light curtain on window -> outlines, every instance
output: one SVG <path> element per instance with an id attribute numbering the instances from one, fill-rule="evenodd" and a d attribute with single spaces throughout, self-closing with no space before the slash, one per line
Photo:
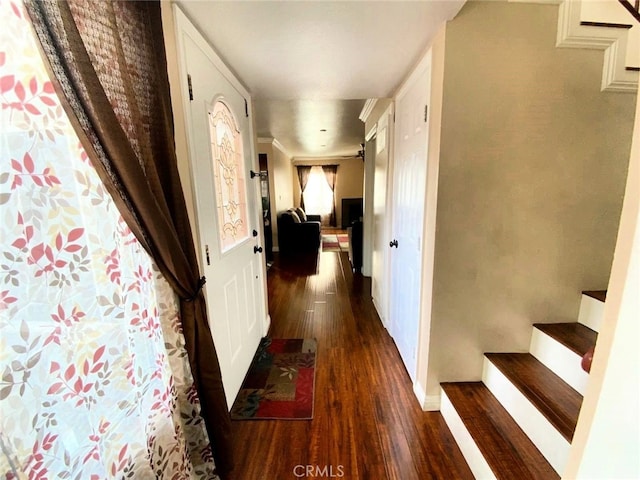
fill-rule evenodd
<path id="1" fill-rule="evenodd" d="M 332 205 L 329 222 L 331 226 L 337 226 L 336 216 L 335 199 L 335 187 L 338 165 L 323 165 L 322 169 L 324 173 L 328 184 L 331 190 L 332 194 Z"/>
<path id="2" fill-rule="evenodd" d="M 180 316 L 191 368 L 202 406 L 202 412 L 212 444 L 218 470 L 223 476 L 232 469 L 233 462 L 230 419 L 224 394 L 218 360 L 208 324 L 197 261 L 177 168 L 174 145 L 172 116 L 159 2 L 81 1 L 27 0 L 25 4 L 53 74 L 57 90 L 63 93 L 63 103 L 93 164 L 128 225 L 180 298 Z"/>
<path id="3" fill-rule="evenodd" d="M 310 170 L 309 179 L 303 194 L 305 201 L 305 209 L 308 214 L 316 215 L 320 215 L 323 224 L 328 225 L 330 220 L 332 208 L 334 204 L 333 193 L 327 182 L 326 178 L 320 166 L 313 166 Z"/>

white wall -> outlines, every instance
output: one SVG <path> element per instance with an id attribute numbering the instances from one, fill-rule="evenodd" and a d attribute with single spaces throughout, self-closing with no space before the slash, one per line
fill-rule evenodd
<path id="1" fill-rule="evenodd" d="M 373 210 L 374 200 L 375 163 L 376 147 L 376 140 L 372 139 L 366 142 L 365 147 L 364 175 L 363 182 L 363 232 L 362 255 L 362 267 L 361 271 L 364 276 L 370 277 L 372 268 L 373 225 L 374 221 L 374 214 Z"/>
<path id="2" fill-rule="evenodd" d="M 374 240 L 376 233 L 373 228 L 376 222 L 376 214 L 374 210 L 375 186 L 383 181 L 386 188 L 387 183 L 385 179 L 376 178 L 376 159 L 377 155 L 376 150 L 376 139 L 372 139 L 365 144 L 364 195 L 363 241 L 363 259 L 362 274 L 370 277 L 373 273 Z M 365 135 L 369 135 L 376 127 L 377 123 L 388 108 L 392 104 L 392 100 L 388 98 L 379 98 L 376 102 L 373 108 L 365 119 Z M 390 145 L 385 150 L 389 151 Z M 385 308 L 380 304 L 379 308 Z M 380 317 L 384 316 L 380 311 Z M 392 130 L 392 126 L 388 128 Z"/>
<path id="3" fill-rule="evenodd" d="M 622 214 L 605 308 L 603 326 L 600 332 L 590 374 L 590 378 L 573 441 L 569 460 L 563 478 L 568 479 L 640 479 L 640 357 L 638 346 L 640 335 L 640 324 L 638 320 L 640 308 L 640 102 L 637 101 L 633 145 Z"/>
<path id="4" fill-rule="evenodd" d="M 427 393 L 428 365 L 431 333 L 431 320 L 433 300 L 433 292 L 435 248 L 437 221 L 439 165 L 441 150 L 441 138 L 444 80 L 446 33 L 446 25 L 444 25 L 434 38 L 430 47 L 431 55 L 431 90 L 429 102 L 429 136 L 427 173 L 424 228 L 424 243 L 422 265 L 422 281 L 423 289 L 420 308 L 421 320 L 418 335 L 418 347 L 416 377 L 414 389 L 423 400 L 423 410 L 439 410 L 439 396 L 434 392 Z"/>
<path id="5" fill-rule="evenodd" d="M 278 251 L 278 245 L 277 214 L 290 208 L 294 205 L 293 192 L 291 181 L 291 177 L 293 173 L 293 169 L 290 156 L 284 150 L 276 140 L 269 138 L 258 138 L 258 153 L 262 153 L 267 154 L 269 180 L 271 211 L 271 218 L 273 242 L 274 251 Z"/>
<path id="6" fill-rule="evenodd" d="M 195 190 L 192 180 L 191 164 L 189 158 L 188 138 L 186 128 L 186 123 L 178 62 L 178 56 L 175 24 L 170 1 L 162 1 L 161 10 L 167 60 L 167 65 L 174 122 L 174 134 L 178 168 L 191 228 L 195 245 L 201 245 L 199 230 L 196 220 L 196 213 Z M 201 248 L 196 248 L 196 252 L 200 266 L 202 265 Z"/>

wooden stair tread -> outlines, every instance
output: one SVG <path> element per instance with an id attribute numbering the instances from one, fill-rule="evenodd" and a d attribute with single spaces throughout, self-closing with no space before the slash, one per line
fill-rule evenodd
<path id="1" fill-rule="evenodd" d="M 582 294 L 598 300 L 602 302 L 606 301 L 607 290 L 596 290 L 594 291 L 583 291 Z"/>
<path id="2" fill-rule="evenodd" d="M 532 326 L 545 333 L 581 357 L 591 348 L 595 346 L 598 334 L 593 330 L 580 323 L 575 322 L 571 323 L 557 323 L 545 324 L 537 323 Z"/>
<path id="3" fill-rule="evenodd" d="M 556 479 L 560 478 L 544 457 L 510 415 L 482 382 L 459 382 L 440 384 L 496 477 L 501 480 L 522 479 Z"/>
<path id="4" fill-rule="evenodd" d="M 581 21 L 580 24 L 582 26 L 589 26 L 600 27 L 611 28 L 626 29 L 630 29 L 634 26 L 631 24 L 621 23 L 605 22 L 585 21 Z"/>
<path id="5" fill-rule="evenodd" d="M 582 396 L 532 355 L 528 353 L 485 353 L 485 355 L 513 384 L 549 421 L 565 439 L 571 442 L 575 429 L 582 400 Z"/>

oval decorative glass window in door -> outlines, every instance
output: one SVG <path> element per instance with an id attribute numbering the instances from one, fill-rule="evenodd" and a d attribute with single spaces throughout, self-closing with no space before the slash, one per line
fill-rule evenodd
<path id="1" fill-rule="evenodd" d="M 220 245 L 220 249 L 223 254 L 249 237 L 244 160 L 242 137 L 234 117 L 228 106 L 222 101 L 217 101 L 214 105 L 213 110 L 209 112 L 209 120 L 216 204 Z"/>

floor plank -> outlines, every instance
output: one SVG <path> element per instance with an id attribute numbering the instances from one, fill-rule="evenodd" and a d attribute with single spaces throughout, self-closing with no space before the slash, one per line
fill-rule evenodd
<path id="1" fill-rule="evenodd" d="M 368 480 L 473 479 L 472 474 L 439 412 L 422 412 L 414 395 L 411 383 L 393 341 L 383 327 L 370 299 L 370 281 L 362 276 L 352 274 L 346 253 L 322 252 L 317 259 L 276 259 L 268 274 L 269 309 L 272 323 L 270 335 L 276 338 L 315 337 L 318 342 L 314 419 L 310 421 L 233 421 L 234 439 L 237 454 L 234 480 L 276 480 L 297 479 L 293 469 L 298 465 L 318 467 L 325 477 Z"/>

